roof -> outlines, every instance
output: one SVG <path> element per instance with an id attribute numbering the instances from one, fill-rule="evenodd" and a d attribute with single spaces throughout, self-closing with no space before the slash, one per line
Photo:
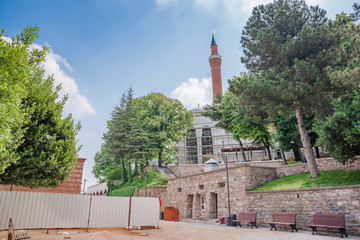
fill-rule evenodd
<path id="1" fill-rule="evenodd" d="M 194 108 L 191 110 L 193 113 L 202 112 L 204 111 L 203 108 L 199 107 L 195 107 L 197 108 Z"/>
<path id="2" fill-rule="evenodd" d="M 219 162 L 211 158 L 212 159 L 210 159 L 203 164 L 218 164 Z"/>
<path id="3" fill-rule="evenodd" d="M 217 46 L 217 45 L 214 38 L 214 34 L 212 34 L 212 39 L 211 46 L 215 46 L 213 45 Z"/>

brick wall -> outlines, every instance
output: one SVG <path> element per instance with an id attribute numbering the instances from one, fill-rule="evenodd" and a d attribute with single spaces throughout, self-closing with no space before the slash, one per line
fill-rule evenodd
<path id="1" fill-rule="evenodd" d="M 264 226 L 269 227 L 268 222 L 271 221 L 272 213 L 277 212 L 293 212 L 297 213 L 297 225 L 299 229 L 308 230 L 312 230 L 307 226 L 312 223 L 312 215 L 317 212 L 336 214 L 345 214 L 346 226 L 347 233 L 358 235 L 360 234 L 360 185 L 354 186 L 327 187 L 286 190 L 272 190 L 247 192 L 247 202 L 246 211 L 257 212 L 257 224 L 260 226 Z M 332 232 L 332 231 L 320 228 L 319 231 L 328 232 Z"/>
<path id="2" fill-rule="evenodd" d="M 83 166 L 86 159 L 84 158 L 78 158 L 77 161 L 74 166 L 74 169 L 65 182 L 59 185 L 59 187 L 55 188 L 38 188 L 34 189 L 28 188 L 23 187 L 13 186 L 13 191 L 30 192 L 37 192 L 58 193 L 75 194 L 79 194 L 81 193 Z M 8 191 L 10 190 L 10 186 L 8 186 L 0 185 L 0 191 Z"/>

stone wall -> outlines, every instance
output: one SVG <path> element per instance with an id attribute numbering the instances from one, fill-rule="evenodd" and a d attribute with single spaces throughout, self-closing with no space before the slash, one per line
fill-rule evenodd
<path id="1" fill-rule="evenodd" d="M 197 174 L 191 176 L 172 179 L 168 180 L 167 195 L 164 204 L 166 206 L 171 206 L 179 209 L 179 218 L 181 219 L 190 218 L 196 220 L 207 220 L 211 218 L 223 217 L 227 216 L 228 207 L 227 206 L 226 173 L 224 169 L 220 169 L 214 171 Z M 233 211 L 239 211 L 243 209 L 244 202 L 240 200 L 245 199 L 245 195 L 244 180 L 245 182 L 244 166 L 230 167 L 229 170 L 230 202 L 234 207 Z M 218 214 L 216 217 L 215 206 L 216 197 L 217 198 L 218 210 Z M 202 205 L 202 197 L 204 201 L 204 205 Z"/>
<path id="2" fill-rule="evenodd" d="M 345 214 L 346 224 L 346 230 L 351 234 L 360 235 L 360 185 L 354 186 L 327 187 L 315 188 L 298 189 L 280 190 L 252 191 L 246 193 L 247 197 L 246 211 L 257 212 L 257 224 L 260 226 L 264 226 L 269 227 L 268 222 L 271 221 L 272 213 L 277 212 L 293 212 L 297 213 L 297 225 L 299 229 L 308 230 L 312 230 L 307 226 L 312 223 L 312 215 L 317 212 L 336 214 Z M 325 229 L 319 228 L 318 231 L 328 232 L 332 232 Z"/>
<path id="3" fill-rule="evenodd" d="M 173 165 L 168 167 L 179 177 L 190 176 L 190 175 L 199 174 L 205 172 L 205 165 L 203 164 L 188 164 L 184 165 Z M 243 162 L 235 163 L 229 163 L 228 165 L 229 167 L 233 167 L 245 165 L 260 166 L 274 167 L 283 165 L 281 160 L 266 160 L 264 161 Z M 226 164 L 222 163 L 218 165 L 219 170 L 220 169 L 224 169 Z"/>
<path id="4" fill-rule="evenodd" d="M 151 187 L 147 187 L 146 190 L 146 196 L 145 195 L 145 188 L 141 188 L 136 190 L 133 194 L 133 197 L 156 197 L 158 198 L 161 194 L 161 193 L 166 192 L 167 188 L 166 186 L 153 186 Z"/>
<path id="5" fill-rule="evenodd" d="M 76 194 L 80 194 L 81 192 L 82 180 L 83 169 L 83 165 L 86 159 L 84 158 L 78 158 L 76 163 L 72 172 L 68 178 L 65 182 L 59 185 L 59 187 L 55 188 L 38 188 L 34 189 L 17 186 L 13 186 L 13 191 L 30 192 L 38 192 L 57 193 Z M 9 191 L 11 186 L 7 185 L 9 186 L 0 185 L 0 191 Z"/>
<path id="6" fill-rule="evenodd" d="M 276 174 L 276 168 L 272 167 L 254 166 L 247 166 L 245 169 L 246 178 L 251 180 L 245 182 L 245 188 L 247 189 L 251 189 L 260 185 L 266 182 L 276 179 L 277 175 Z"/>
<path id="7" fill-rule="evenodd" d="M 322 159 L 316 159 L 317 164 L 320 171 L 327 170 L 360 170 L 360 157 L 355 160 L 350 160 L 344 165 L 331 158 L 324 158 Z M 276 167 L 276 173 L 278 178 L 291 175 L 309 172 L 307 164 L 296 164 L 292 165 L 282 166 Z"/>
<path id="8" fill-rule="evenodd" d="M 245 190 L 253 188 L 263 183 L 280 177 L 299 173 L 308 172 L 307 164 L 301 164 L 281 166 L 281 161 L 265 161 L 254 163 L 245 163 L 233 164 L 229 168 L 230 209 L 232 213 L 236 213 L 243 211 L 257 211 L 259 214 L 258 218 L 261 224 L 265 225 L 269 221 L 273 212 L 296 212 L 299 214 L 298 219 L 300 228 L 307 230 L 307 225 L 311 222 L 312 214 L 319 211 L 329 213 L 345 213 L 347 228 L 351 234 L 358 234 L 360 231 L 360 186 L 352 186 L 303 189 L 273 191 L 258 191 L 250 192 Z M 190 218 L 194 220 L 206 220 L 228 216 L 228 198 L 226 172 L 222 166 L 217 170 L 197 173 L 192 175 L 176 178 L 168 180 L 168 184 L 167 191 L 164 195 L 164 206 L 171 206 L 179 209 L 179 218 L 182 219 Z M 335 170 L 333 169 L 359 170 L 359 160 L 344 165 L 338 164 L 334 159 L 317 159 L 319 170 Z M 186 170 L 189 168 L 180 166 L 179 170 Z M 195 169 L 201 169 L 198 165 Z M 216 201 L 217 203 L 217 215 L 216 212 Z"/>

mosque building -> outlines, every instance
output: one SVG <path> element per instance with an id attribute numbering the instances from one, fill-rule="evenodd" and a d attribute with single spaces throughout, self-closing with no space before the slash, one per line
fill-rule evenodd
<path id="1" fill-rule="evenodd" d="M 232 134 L 226 133 L 224 129 L 216 127 L 216 123 L 209 118 L 202 115 L 204 109 L 200 106 L 193 109 L 192 110 L 194 117 L 194 123 L 193 127 L 190 131 L 190 136 L 181 140 L 177 145 L 178 159 L 178 164 L 202 164 L 211 158 L 222 162 L 226 156 L 229 162 L 240 162 L 244 161 L 243 157 L 240 151 L 239 143 L 234 139 Z M 219 54 L 217 45 L 213 34 L 212 36 L 211 45 L 211 54 L 209 58 L 210 67 L 211 67 L 212 83 L 213 101 L 219 93 L 221 96 L 223 93 L 222 89 L 221 68 L 222 58 Z M 250 160 L 261 160 L 267 158 L 265 150 L 260 146 L 252 146 L 251 141 L 249 140 L 241 140 L 246 150 L 246 158 Z"/>

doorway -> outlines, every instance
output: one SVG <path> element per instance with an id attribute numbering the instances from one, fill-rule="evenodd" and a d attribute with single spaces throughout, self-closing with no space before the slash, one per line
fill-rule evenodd
<path id="1" fill-rule="evenodd" d="M 188 218 L 192 219 L 193 201 L 193 195 L 188 195 L 187 200 L 186 216 L 186 218 Z"/>
<path id="2" fill-rule="evenodd" d="M 210 199 L 209 212 L 210 210 L 209 214 L 209 218 L 212 219 L 217 219 L 218 217 L 218 194 L 214 192 L 210 193 Z"/>

